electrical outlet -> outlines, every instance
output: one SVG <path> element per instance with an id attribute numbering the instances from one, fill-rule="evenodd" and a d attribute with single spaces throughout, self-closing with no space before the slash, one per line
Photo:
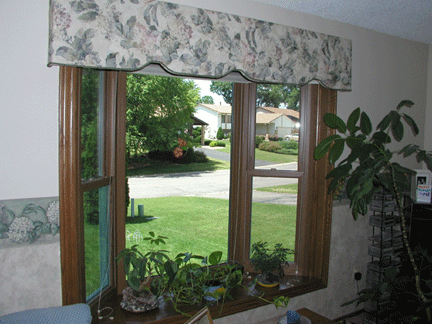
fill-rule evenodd
<path id="1" fill-rule="evenodd" d="M 357 281 L 361 280 L 362 276 L 363 275 L 359 272 L 355 272 L 354 275 L 354 279 Z"/>

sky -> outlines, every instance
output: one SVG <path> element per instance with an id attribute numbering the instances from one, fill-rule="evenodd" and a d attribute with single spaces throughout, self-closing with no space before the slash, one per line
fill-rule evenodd
<path id="1" fill-rule="evenodd" d="M 200 92 L 200 96 L 202 97 L 208 95 L 208 96 L 212 96 L 214 100 L 214 103 L 219 105 L 220 104 L 224 105 L 226 104 L 222 96 L 216 94 L 210 91 L 210 87 L 211 81 L 204 80 L 200 80 L 194 79 L 195 84 L 201 89 Z"/>

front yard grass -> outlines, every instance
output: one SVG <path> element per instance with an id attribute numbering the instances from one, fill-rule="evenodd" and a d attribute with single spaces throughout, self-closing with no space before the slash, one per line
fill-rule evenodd
<path id="1" fill-rule="evenodd" d="M 139 203 L 144 205 L 145 218 L 130 217 L 130 210 L 126 222 L 126 247 L 138 244 L 141 251 L 149 248 L 148 242 L 142 240 L 151 230 L 157 235 L 168 236 L 167 244 L 156 248 L 165 249 L 171 252 L 169 256 L 174 257 L 179 252 L 189 252 L 205 256 L 214 251 L 223 251 L 223 259 L 227 259 L 228 243 L 228 215 L 229 201 L 224 199 L 193 197 L 165 197 L 161 198 L 153 198 L 135 199 L 136 215 Z M 294 249 L 295 240 L 296 210 L 296 205 L 280 205 L 261 203 L 252 203 L 252 241 L 268 241 L 271 247 L 276 243 L 283 243 L 284 247 Z M 99 248 L 98 225 L 90 225 L 85 222 L 86 243 L 90 241 L 94 244 L 85 244 L 86 276 L 86 290 L 89 294 L 99 288 Z"/>
<path id="2" fill-rule="evenodd" d="M 255 159 L 265 161 L 277 163 L 284 163 L 297 162 L 298 160 L 298 155 L 284 154 L 275 153 L 261 150 L 260 151 L 257 147 L 255 150 Z M 231 141 L 227 140 L 222 141 L 226 144 L 225 148 L 219 148 L 216 150 L 223 152 L 230 153 L 230 142 Z"/>
<path id="3" fill-rule="evenodd" d="M 177 164 L 154 160 L 149 160 L 146 164 L 136 168 L 127 170 L 127 176 L 144 175 L 171 173 L 191 172 L 198 171 L 213 171 L 226 169 L 230 169 L 230 163 L 227 161 L 223 161 L 215 159 L 209 158 L 209 162 L 203 163 Z"/>
<path id="4" fill-rule="evenodd" d="M 276 193 L 289 194 L 297 194 L 298 190 L 298 184 L 290 184 L 286 185 L 282 185 L 270 187 L 265 187 L 257 188 L 254 190 L 260 191 Z"/>

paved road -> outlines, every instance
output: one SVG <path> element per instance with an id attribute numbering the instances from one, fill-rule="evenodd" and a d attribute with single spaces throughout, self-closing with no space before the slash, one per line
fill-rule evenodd
<path id="1" fill-rule="evenodd" d="M 229 199 L 229 170 L 214 171 L 179 173 L 132 177 L 128 178 L 130 194 L 130 198 L 150 198 L 176 196 L 188 196 L 207 197 Z M 292 195 L 263 192 L 253 190 L 253 202 L 263 202 L 279 204 L 296 204 L 296 196 Z M 255 177 L 253 183 L 253 188 L 266 187 L 292 183 L 296 183 L 295 179 Z M 296 163 L 292 163 L 272 165 L 266 161 L 267 168 L 273 166 L 278 169 L 291 170 L 296 170 Z M 212 152 L 222 153 L 220 160 L 229 158 L 229 154 L 217 151 Z M 211 158 L 213 153 L 208 152 L 213 150 L 205 150 Z"/>
<path id="2" fill-rule="evenodd" d="M 194 149 L 197 151 L 201 151 L 205 153 L 208 157 L 218 159 L 224 161 L 230 161 L 230 154 L 223 152 L 217 150 L 209 147 L 202 147 Z M 274 164 L 275 163 L 271 162 L 260 160 L 255 160 L 255 166 L 265 166 Z"/>

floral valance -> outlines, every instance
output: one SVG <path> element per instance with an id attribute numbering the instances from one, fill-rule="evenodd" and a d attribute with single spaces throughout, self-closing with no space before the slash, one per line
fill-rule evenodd
<path id="1" fill-rule="evenodd" d="M 138 0 L 51 0 L 50 9 L 50 28 L 49 65 L 64 65 L 133 71 L 137 71 L 152 63 L 158 63 L 168 72 L 179 75 L 220 78 L 236 70 L 250 81 L 274 83 L 305 84 L 315 79 L 328 88 L 343 90 L 351 90 L 351 40 L 287 26 L 229 14 L 160 1 Z"/>

